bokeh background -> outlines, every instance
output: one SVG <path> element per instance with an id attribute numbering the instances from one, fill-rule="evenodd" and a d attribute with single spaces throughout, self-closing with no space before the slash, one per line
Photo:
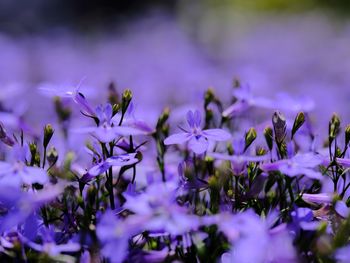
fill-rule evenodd
<path id="1" fill-rule="evenodd" d="M 77 85 L 81 82 L 84 87 L 89 88 L 88 97 L 99 102 L 104 102 L 108 84 L 113 80 L 120 90 L 127 88 L 133 89 L 138 107 L 155 115 L 166 105 L 177 106 L 190 103 L 199 104 L 204 90 L 214 86 L 219 96 L 228 100 L 233 80 L 236 76 L 244 82 L 249 82 L 256 95 L 272 96 L 279 91 L 287 91 L 296 97 L 309 96 L 316 102 L 315 115 L 320 123 L 325 125 L 333 112 L 338 112 L 344 121 L 350 121 L 350 20 L 350 2 L 337 0 L 305 0 L 301 1 L 265 0 L 248 1 L 244 0 L 195 0 L 191 1 L 179 0 L 91 0 L 36 0 L 26 1 L 0 0 L 0 100 L 4 108 L 10 108 L 27 115 L 33 120 L 52 116 L 50 110 L 40 110 L 46 107 L 44 95 L 37 91 L 38 87 L 50 85 L 58 86 Z"/>

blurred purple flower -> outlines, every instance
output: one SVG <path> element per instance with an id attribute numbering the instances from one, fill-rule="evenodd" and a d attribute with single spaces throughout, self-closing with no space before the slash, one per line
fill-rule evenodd
<path id="1" fill-rule="evenodd" d="M 228 237 L 232 245 L 231 251 L 223 254 L 221 258 L 221 262 L 226 263 L 230 263 L 237 262 L 246 263 L 285 262 L 296 262 L 296 254 L 292 244 L 292 240 L 287 231 L 284 225 L 280 225 L 271 230 L 268 221 L 264 221 L 251 211 L 247 211 L 236 215 L 226 215 L 224 214 L 217 216 L 216 223 L 221 231 Z"/>
<path id="2" fill-rule="evenodd" d="M 106 160 L 99 163 L 88 170 L 88 174 L 92 176 L 96 176 L 101 174 L 105 172 L 111 167 L 116 166 L 120 167 L 137 163 L 139 161 L 136 157 L 136 153 L 131 153 L 129 154 L 124 154 L 116 156 L 112 156 L 112 157 L 106 159 Z"/>
<path id="3" fill-rule="evenodd" d="M 289 96 L 288 94 L 284 93 L 279 93 L 275 99 L 271 99 L 262 97 L 254 96 L 248 83 L 241 86 L 233 90 L 233 95 L 237 100 L 234 104 L 230 106 L 223 112 L 223 116 L 227 117 L 232 116 L 236 116 L 248 109 L 250 107 L 256 107 L 270 109 L 274 110 L 278 109 L 283 111 L 296 112 L 302 111 L 309 112 L 314 109 L 314 102 L 307 98 L 299 98 L 298 100 Z"/>
<path id="4" fill-rule="evenodd" d="M 333 198 L 333 194 L 329 193 L 310 194 L 309 194 L 305 193 L 302 195 L 302 199 L 306 202 L 320 204 L 329 204 L 332 202 Z"/>
<path id="5" fill-rule="evenodd" d="M 123 262 L 127 255 L 128 249 L 128 241 L 131 236 L 135 234 L 139 231 L 136 224 L 135 226 L 129 225 L 124 221 L 117 219 L 114 213 L 108 210 L 101 218 L 97 226 L 96 232 L 98 237 L 102 244 L 102 254 L 106 257 L 113 263 L 118 263 Z"/>
<path id="6" fill-rule="evenodd" d="M 340 248 L 335 251 L 335 258 L 337 263 L 347 263 L 349 262 L 350 250 L 350 245 L 347 245 L 347 246 Z"/>
<path id="7" fill-rule="evenodd" d="M 2 216 L 0 216 L 0 232 L 11 229 L 11 228 L 23 223 L 29 217 L 41 206 L 51 201 L 59 195 L 62 191 L 62 187 L 58 185 L 54 186 L 47 187 L 42 190 L 35 192 L 24 192 L 16 187 L 8 186 L 0 186 L 0 208 L 7 212 Z"/>
<path id="8" fill-rule="evenodd" d="M 210 153 L 210 156 L 217 159 L 222 160 L 226 160 L 231 162 L 233 171 L 235 175 L 239 175 L 243 173 L 248 162 L 261 162 L 270 159 L 270 155 L 256 156 L 251 156 L 247 154 L 244 154 L 244 147 L 245 143 L 243 139 L 241 140 L 234 140 L 233 143 L 234 155 L 231 155 L 219 153 Z"/>
<path id="9" fill-rule="evenodd" d="M 126 201 L 123 207 L 136 214 L 128 218 L 139 218 L 142 223 L 142 229 L 167 234 L 176 235 L 180 235 L 192 230 L 196 230 L 199 226 L 200 222 L 197 216 L 188 214 L 186 208 L 178 205 L 176 200 L 177 194 L 177 185 L 171 181 L 166 183 L 155 183 L 149 186 L 144 193 L 142 193 L 136 196 L 132 195 L 125 195 Z"/>
<path id="10" fill-rule="evenodd" d="M 0 185 L 15 186 L 21 186 L 22 184 L 29 185 L 36 183 L 43 185 L 49 181 L 48 175 L 44 169 L 37 167 L 33 167 L 27 166 L 21 162 L 10 163 L 2 161 L 0 161 Z"/>
<path id="11" fill-rule="evenodd" d="M 183 133 L 174 134 L 165 139 L 164 142 L 165 145 L 180 144 L 184 143 L 188 141 L 188 146 L 191 150 L 197 154 L 203 154 L 207 149 L 209 144 L 208 140 L 217 141 L 226 141 L 230 139 L 231 135 L 223 129 L 210 129 L 202 130 L 200 126 L 201 124 L 201 118 L 200 113 L 197 109 L 196 112 L 188 111 L 187 116 L 187 121 L 191 131 L 186 131 L 185 129 Z"/>
<path id="12" fill-rule="evenodd" d="M 100 105 L 100 106 L 96 107 L 95 111 L 93 111 L 91 116 L 93 116 L 97 118 L 99 122 L 98 126 L 94 127 L 88 127 L 76 128 L 71 130 L 72 132 L 83 133 L 91 133 L 100 141 L 106 143 L 110 142 L 114 140 L 119 136 L 140 135 L 147 134 L 143 130 L 136 128 L 125 126 L 118 126 L 116 122 L 112 119 L 113 115 L 113 110 L 111 104 L 107 103 L 104 107 Z"/>
<path id="13" fill-rule="evenodd" d="M 294 177 L 298 175 L 304 175 L 309 178 L 321 180 L 323 178 L 322 174 L 314 169 L 323 163 L 323 159 L 322 156 L 312 153 L 298 153 L 293 157 L 289 159 L 278 160 L 278 161 L 271 163 L 265 163 L 260 165 L 261 169 L 267 172 L 274 171 L 279 171 L 287 176 Z"/>

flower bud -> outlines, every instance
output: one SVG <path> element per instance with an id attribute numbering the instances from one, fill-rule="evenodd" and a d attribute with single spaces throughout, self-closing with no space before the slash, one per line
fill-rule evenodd
<path id="1" fill-rule="evenodd" d="M 60 122 L 62 122 L 67 121 L 70 117 L 72 112 L 70 108 L 64 106 L 62 102 L 60 97 L 56 97 L 54 98 L 55 110 L 57 115 Z"/>
<path id="2" fill-rule="evenodd" d="M 127 89 L 123 92 L 121 105 L 122 113 L 125 113 L 132 99 L 132 94 L 131 90 Z"/>
<path id="3" fill-rule="evenodd" d="M 350 140 L 350 124 L 348 124 L 345 129 L 345 145 L 347 146 L 349 144 Z"/>
<path id="4" fill-rule="evenodd" d="M 278 144 L 280 144 L 284 141 L 286 134 L 286 120 L 283 114 L 278 111 L 277 111 L 273 114 L 272 121 L 273 125 L 275 134 L 275 139 Z"/>
<path id="5" fill-rule="evenodd" d="M 54 131 L 53 127 L 49 124 L 47 124 L 44 128 L 44 136 L 43 145 L 45 149 L 48 145 L 53 135 Z"/>
<path id="6" fill-rule="evenodd" d="M 267 126 L 264 130 L 264 136 L 269 149 L 271 151 L 273 147 L 273 131 L 271 127 Z"/>
<path id="7" fill-rule="evenodd" d="M 292 136 L 291 134 L 292 140 L 295 134 L 304 123 L 305 121 L 305 116 L 303 112 L 299 112 L 296 117 L 293 125 L 292 132 Z"/>
<path id="8" fill-rule="evenodd" d="M 213 89 L 209 88 L 206 92 L 204 98 L 204 106 L 206 109 L 208 105 L 215 100 L 215 95 Z"/>
<path id="9" fill-rule="evenodd" d="M 113 104 L 112 109 L 112 116 L 113 116 L 119 112 L 120 108 L 120 104 Z"/>
<path id="10" fill-rule="evenodd" d="M 236 88 L 242 87 L 241 86 L 241 84 L 239 79 L 237 78 L 236 77 L 233 81 L 233 87 Z"/>
<path id="11" fill-rule="evenodd" d="M 338 115 L 334 113 L 329 123 L 329 141 L 332 142 L 336 137 L 339 133 L 340 129 L 340 119 Z"/>
<path id="12" fill-rule="evenodd" d="M 47 156 L 47 160 L 50 166 L 54 165 L 57 162 L 58 158 L 58 153 L 57 151 L 53 146 L 48 152 Z"/>
<path id="13" fill-rule="evenodd" d="M 169 117 L 170 113 L 170 110 L 167 106 L 163 111 L 161 115 L 159 116 L 156 127 L 157 130 L 162 129 Z"/>
<path id="14" fill-rule="evenodd" d="M 35 157 L 37 150 L 37 145 L 34 143 L 30 143 L 29 145 L 29 149 L 32 156 Z"/>
<path id="15" fill-rule="evenodd" d="M 253 142 L 256 139 L 257 135 L 256 130 L 254 128 L 250 128 L 248 131 L 247 133 L 246 131 L 245 138 L 245 146 L 244 151 L 246 151 L 246 150 Z"/>
<path id="16" fill-rule="evenodd" d="M 211 121 L 213 119 L 214 115 L 213 111 L 210 109 L 208 107 L 205 111 L 205 128 L 208 128 Z"/>
<path id="17" fill-rule="evenodd" d="M 108 98 L 109 102 L 113 105 L 114 104 L 119 104 L 120 102 L 119 94 L 118 93 L 114 83 L 112 82 L 111 82 L 108 87 Z"/>

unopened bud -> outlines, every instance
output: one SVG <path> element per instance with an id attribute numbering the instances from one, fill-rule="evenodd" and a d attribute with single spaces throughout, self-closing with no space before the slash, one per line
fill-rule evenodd
<path id="1" fill-rule="evenodd" d="M 122 98 L 121 109 L 122 107 L 122 112 L 125 113 L 132 99 L 132 94 L 131 90 L 127 89 L 123 92 Z"/>
<path id="2" fill-rule="evenodd" d="M 208 105 L 215 100 L 215 95 L 213 89 L 212 90 L 211 88 L 207 90 L 204 97 L 204 106 L 206 109 Z"/>
<path id="3" fill-rule="evenodd" d="M 120 102 L 119 94 L 118 93 L 114 83 L 112 82 L 111 82 L 108 87 L 108 98 L 109 102 L 113 105 L 114 104 L 119 104 Z"/>
<path id="4" fill-rule="evenodd" d="M 286 120 L 284 116 L 281 112 L 277 111 L 273 114 L 272 121 L 273 125 L 275 134 L 275 139 L 278 144 L 280 144 L 284 141 L 286 134 Z"/>
<path id="5" fill-rule="evenodd" d="M 350 140 L 350 124 L 348 124 L 345 129 L 345 145 L 347 146 L 349 144 Z"/>
<path id="6" fill-rule="evenodd" d="M 120 108 L 120 104 L 113 104 L 112 111 L 112 116 L 113 116 L 119 112 Z"/>
<path id="7" fill-rule="evenodd" d="M 273 147 L 273 132 L 272 128 L 268 126 L 264 130 L 264 136 L 269 149 L 271 151 Z"/>
<path id="8" fill-rule="evenodd" d="M 292 129 L 292 133 L 291 137 L 293 138 L 295 134 L 304 123 L 305 121 L 305 116 L 303 112 L 299 112 L 296 117 L 294 121 L 293 127 Z"/>
<path id="9" fill-rule="evenodd" d="M 256 130 L 254 128 L 250 128 L 246 134 L 245 135 L 245 146 L 244 151 L 246 151 L 246 150 L 253 142 L 256 139 L 257 135 Z"/>
<path id="10" fill-rule="evenodd" d="M 169 117 L 170 113 L 170 109 L 167 107 L 166 107 L 161 114 L 158 119 L 157 124 L 156 126 L 157 130 L 162 129 Z"/>
<path id="11" fill-rule="evenodd" d="M 44 128 L 44 136 L 43 145 L 45 149 L 48 145 L 53 135 L 54 131 L 53 127 L 49 124 L 47 124 Z"/>
<path id="12" fill-rule="evenodd" d="M 57 150 L 53 147 L 48 151 L 47 158 L 48 161 L 51 167 L 53 165 L 57 162 L 58 158 L 58 154 Z"/>
<path id="13" fill-rule="evenodd" d="M 55 110 L 57 115 L 60 122 L 62 122 L 67 121 L 70 117 L 72 112 L 70 108 L 69 107 L 65 107 L 62 102 L 60 97 L 56 97 L 54 98 Z"/>
<path id="14" fill-rule="evenodd" d="M 334 113 L 329 123 L 329 141 L 332 142 L 336 137 L 339 133 L 340 129 L 340 119 L 338 115 Z"/>

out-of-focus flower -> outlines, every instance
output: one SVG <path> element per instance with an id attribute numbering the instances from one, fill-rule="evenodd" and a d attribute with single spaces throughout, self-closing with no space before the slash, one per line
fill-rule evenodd
<path id="1" fill-rule="evenodd" d="M 296 255 L 293 247 L 292 240 L 288 234 L 287 230 L 283 224 L 270 230 L 268 222 L 261 219 L 251 211 L 247 211 L 236 215 L 228 215 L 221 217 L 224 215 L 218 215 L 216 223 L 221 231 L 228 237 L 232 245 L 231 251 L 223 254 L 221 258 L 221 262 L 226 263 L 240 262 L 243 263 L 251 263 L 255 262 L 259 263 L 274 262 L 296 262 Z"/>
<path id="2" fill-rule="evenodd" d="M 93 111 L 91 116 L 95 116 L 99 121 L 98 126 L 94 127 L 85 127 L 72 129 L 72 132 L 83 133 L 91 133 L 100 141 L 106 143 L 111 142 L 119 136 L 137 135 L 141 135 L 146 134 L 143 130 L 136 128 L 125 126 L 117 126 L 119 125 L 112 120 L 113 114 L 113 110 L 111 104 L 107 104 L 104 106 L 98 106 L 95 111 Z"/>
<path id="3" fill-rule="evenodd" d="M 245 143 L 244 140 L 233 140 L 234 155 L 231 155 L 219 153 L 210 153 L 210 156 L 220 160 L 225 160 L 230 161 L 232 165 L 232 169 L 235 175 L 241 175 L 244 170 L 248 162 L 260 162 L 268 160 L 270 158 L 268 155 L 258 156 L 253 156 L 246 154 L 244 154 L 244 147 Z"/>
<path id="4" fill-rule="evenodd" d="M 131 236 L 135 234 L 139 231 L 139 224 L 124 221 L 117 219 L 115 215 L 112 211 L 107 211 L 102 217 L 100 221 L 97 226 L 97 235 L 102 244 L 102 254 L 106 257 L 113 263 L 118 263 L 123 262 L 127 255 L 128 251 L 128 241 Z"/>
<path id="5" fill-rule="evenodd" d="M 13 163 L 13 164 L 1 161 L 0 162 L 0 185 L 8 185 L 19 186 L 23 184 L 30 185 L 37 183 L 43 185 L 49 181 L 48 176 L 45 170 L 41 169 L 43 168 L 26 166 L 24 163 L 18 162 Z"/>
<path id="6" fill-rule="evenodd" d="M 347 218 L 350 214 L 350 209 L 346 204 L 344 201 L 340 200 L 341 201 L 337 201 L 334 208 L 335 208 L 335 210 L 338 214 L 344 218 Z"/>
<path id="7" fill-rule="evenodd" d="M 227 141 L 231 136 L 229 133 L 222 129 L 210 129 L 202 130 L 200 124 L 201 126 L 201 118 L 200 113 L 197 109 L 195 112 L 188 111 L 187 116 L 187 120 L 190 130 L 188 131 L 186 130 L 182 133 L 173 134 L 164 140 L 165 145 L 177 144 L 181 144 L 187 142 L 188 142 L 188 146 L 191 150 L 197 154 L 203 154 L 207 149 L 209 144 L 208 140 L 217 141 Z"/>
<path id="8" fill-rule="evenodd" d="M 103 173 L 109 169 L 111 167 L 116 166 L 120 167 L 137 163 L 139 160 L 136 156 L 137 153 L 133 153 L 129 154 L 124 154 L 107 158 L 106 160 L 99 163 L 88 170 L 88 174 L 92 176 L 96 176 Z"/>
<path id="9" fill-rule="evenodd" d="M 349 261 L 350 249 L 350 245 L 343 247 L 336 250 L 335 253 L 335 259 L 336 259 L 338 263 L 348 263 Z"/>
<path id="10" fill-rule="evenodd" d="M 59 195 L 62 191 L 62 185 L 52 186 L 46 187 L 42 190 L 35 192 L 24 192 L 16 187 L 10 186 L 0 186 L 0 206 L 2 210 L 7 212 L 2 216 L 0 216 L 0 232 L 10 229 L 22 223 L 31 215 L 41 206 L 51 201 Z"/>
<path id="11" fill-rule="evenodd" d="M 123 123 L 122 127 L 128 127 L 133 128 L 139 131 L 139 132 L 143 131 L 143 133 L 149 134 L 153 132 L 154 131 L 144 120 L 140 119 L 136 116 L 135 115 L 135 107 L 133 102 L 131 101 L 126 112 L 124 116 Z M 121 117 L 121 113 L 117 113 L 113 118 L 112 121 L 116 123 L 119 123 Z"/>
<path id="12" fill-rule="evenodd" d="M 332 202 L 333 198 L 333 194 L 329 193 L 310 194 L 305 193 L 302 195 L 302 199 L 307 202 L 311 203 L 322 204 L 329 204 Z"/>
<path id="13" fill-rule="evenodd" d="M 293 157 L 289 159 L 278 160 L 278 161 L 271 163 L 264 163 L 260 165 L 261 169 L 267 172 L 274 171 L 279 171 L 287 176 L 294 177 L 298 175 L 304 175 L 312 179 L 316 179 L 320 180 L 324 178 L 319 171 L 315 171 L 315 168 L 322 164 L 324 160 L 323 160 L 322 156 L 312 153 L 298 153 Z"/>
<path id="14" fill-rule="evenodd" d="M 57 244 L 54 237 L 53 237 L 55 233 L 51 229 L 43 228 L 41 231 L 41 238 L 43 242 L 39 244 L 32 241 L 23 236 L 20 236 L 21 239 L 26 245 L 32 249 L 45 254 L 49 256 L 54 259 L 57 259 L 58 261 L 71 262 L 75 262 L 75 259 L 70 256 L 62 254 L 67 253 L 78 252 L 81 248 L 80 244 L 70 241 L 66 243 L 61 244 Z"/>
<path id="15" fill-rule="evenodd" d="M 233 95 L 237 100 L 234 104 L 229 107 L 223 112 L 223 116 L 227 117 L 231 116 L 235 116 L 243 112 L 251 107 L 256 107 L 269 109 L 273 110 L 277 109 L 285 111 L 293 112 L 297 112 L 301 111 L 308 112 L 312 111 L 315 105 L 311 99 L 306 98 L 302 98 L 296 99 L 291 97 L 285 93 L 279 93 L 275 99 L 271 99 L 263 97 L 254 96 L 248 83 L 243 85 L 233 90 Z"/>
<path id="16" fill-rule="evenodd" d="M 126 201 L 123 207 L 136 214 L 130 217 L 143 218 L 142 228 L 145 230 L 167 234 L 180 235 L 192 230 L 196 230 L 199 226 L 199 219 L 197 216 L 188 214 L 186 208 L 178 205 L 176 201 L 176 191 L 177 187 L 175 183 L 171 181 L 164 183 L 155 183 L 149 186 L 144 193 L 142 193 L 136 196 L 132 195 L 125 195 Z"/>

